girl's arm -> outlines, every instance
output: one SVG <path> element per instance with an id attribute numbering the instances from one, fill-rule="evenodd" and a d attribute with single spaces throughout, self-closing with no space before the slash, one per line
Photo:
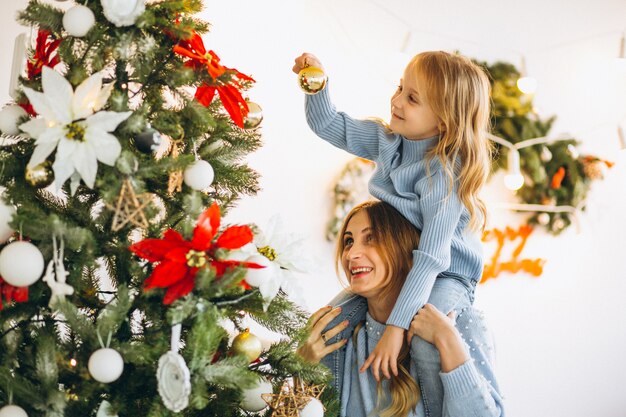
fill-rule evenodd
<path id="1" fill-rule="evenodd" d="M 480 314 L 472 307 L 460 313 L 454 325 L 454 312 L 447 317 L 433 306 L 427 303 L 415 317 L 408 332 L 408 337 L 416 335 L 433 344 L 440 353 L 442 369 L 440 375 L 444 389 L 443 402 L 443 417 L 461 417 L 469 415 L 479 417 L 504 417 L 503 402 L 493 370 L 494 347 L 492 338 Z"/>
<path id="2" fill-rule="evenodd" d="M 330 99 L 328 84 L 325 89 L 314 95 L 307 95 L 305 102 L 305 112 L 308 124 L 317 135 L 331 144 L 354 155 L 373 161 L 379 156 L 379 142 L 387 138 L 387 129 L 377 122 L 365 120 L 356 120 L 342 112 L 338 112 Z M 297 73 L 305 64 L 315 66 L 321 67 L 321 63 L 311 54 L 304 53 L 296 59 L 293 71 Z"/>
<path id="3" fill-rule="evenodd" d="M 452 241 L 455 237 L 455 233 L 461 222 L 467 222 L 468 218 L 464 206 L 457 193 L 456 186 L 450 187 L 447 177 L 441 168 L 433 163 L 430 177 L 423 178 L 415 185 L 415 191 L 419 197 L 419 205 L 413 213 L 403 214 L 415 225 L 421 229 L 419 248 L 413 251 L 413 265 L 408 274 L 397 301 L 386 324 L 408 329 L 414 315 L 428 300 L 436 278 L 440 273 L 447 270 L 450 266 Z M 437 308 L 448 313 L 453 306 L 436 305 Z M 465 214 L 466 218 L 462 219 Z"/>

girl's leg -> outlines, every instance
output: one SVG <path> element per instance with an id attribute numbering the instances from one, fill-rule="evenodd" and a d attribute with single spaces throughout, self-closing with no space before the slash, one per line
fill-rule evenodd
<path id="1" fill-rule="evenodd" d="M 438 350 L 431 344 L 416 336 L 411 340 L 411 355 L 417 366 L 418 381 L 427 417 L 441 417 L 443 404 L 443 388 L 440 376 L 441 368 L 440 358 Z M 464 308 L 471 306 L 471 293 L 466 284 L 454 278 L 444 277 L 437 277 L 428 301 L 446 315 L 453 310 L 459 311 Z"/>

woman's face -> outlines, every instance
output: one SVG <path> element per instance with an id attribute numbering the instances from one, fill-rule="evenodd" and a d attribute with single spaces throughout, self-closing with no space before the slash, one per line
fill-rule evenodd
<path id="1" fill-rule="evenodd" d="M 343 236 L 342 266 L 349 282 L 352 292 L 367 298 L 375 296 L 383 289 L 387 279 L 387 269 L 379 253 L 378 245 L 374 240 L 369 217 L 364 209 L 355 213 L 349 221 Z"/>

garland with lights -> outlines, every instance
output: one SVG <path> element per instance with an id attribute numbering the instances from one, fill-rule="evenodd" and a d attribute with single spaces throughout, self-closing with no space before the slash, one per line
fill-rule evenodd
<path id="1" fill-rule="evenodd" d="M 551 233 L 557 235 L 570 225 L 578 210 L 584 210 L 586 197 L 593 180 L 602 179 L 612 163 L 590 155 L 580 155 L 576 148 L 579 142 L 569 135 L 550 137 L 549 133 L 556 116 L 545 119 L 540 118 L 532 104 L 532 89 L 526 93 L 521 91 L 528 82 L 511 63 L 499 62 L 492 65 L 480 63 L 490 75 L 492 86 L 492 118 L 493 134 L 490 138 L 496 143 L 493 162 L 493 173 L 504 168 L 508 170 L 505 180 L 506 187 L 515 191 L 522 203 L 516 210 L 531 212 L 528 223 L 542 225 Z"/>

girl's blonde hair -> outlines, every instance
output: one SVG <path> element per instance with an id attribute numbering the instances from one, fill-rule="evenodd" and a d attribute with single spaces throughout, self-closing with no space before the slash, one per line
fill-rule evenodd
<path id="1" fill-rule="evenodd" d="M 492 145 L 487 136 L 490 125 L 490 82 L 484 70 L 465 56 L 440 51 L 418 53 L 408 64 L 405 72 L 420 88 L 419 94 L 424 96 L 439 122 L 440 138 L 435 147 L 426 155 L 427 170 L 430 166 L 430 161 L 437 156 L 449 180 L 449 187 L 451 191 L 458 177 L 458 195 L 470 214 L 469 228 L 473 230 L 484 229 L 486 221 L 486 206 L 478 194 L 487 180 L 491 164 Z"/>
<path id="2" fill-rule="evenodd" d="M 412 266 L 412 251 L 418 248 L 420 235 L 418 230 L 395 209 L 389 204 L 379 201 L 368 201 L 353 208 L 344 220 L 337 240 L 336 261 L 337 273 L 341 263 L 344 247 L 344 237 L 348 224 L 355 214 L 364 211 L 369 217 L 373 241 L 386 267 L 387 275 L 381 286 L 381 293 L 377 296 L 383 298 L 400 291 Z M 381 417 L 407 416 L 410 410 L 415 409 L 420 397 L 420 391 L 416 381 L 409 374 L 410 354 L 409 346 L 404 340 L 398 359 L 398 377 L 392 375 L 390 382 L 390 397 L 389 405 L 379 413 Z M 377 408 L 380 408 L 384 395 L 381 384 L 379 382 Z M 353 337 L 355 338 L 362 325 L 358 325 L 354 330 Z"/>

